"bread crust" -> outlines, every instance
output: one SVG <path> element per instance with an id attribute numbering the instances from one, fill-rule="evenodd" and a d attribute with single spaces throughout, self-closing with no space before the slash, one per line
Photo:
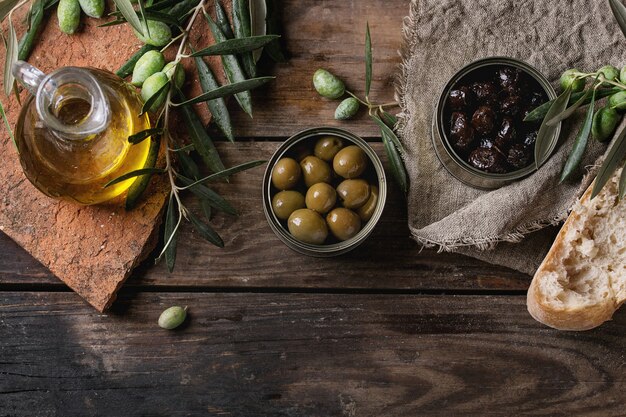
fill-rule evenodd
<path id="1" fill-rule="evenodd" d="M 555 270 L 555 266 L 563 263 L 559 255 L 564 253 L 565 237 L 571 225 L 579 220 L 581 215 L 574 209 L 559 232 L 552 246 L 533 278 L 527 294 L 527 308 L 532 317 L 538 321 L 550 327 L 561 330 L 580 331 L 592 329 L 610 319 L 619 306 L 611 299 L 592 305 L 588 305 L 578 308 L 565 307 L 557 308 L 546 302 L 546 297 L 542 294 L 539 283 L 547 273 Z M 592 183 L 581 197 L 581 202 L 589 200 L 592 190 Z"/>

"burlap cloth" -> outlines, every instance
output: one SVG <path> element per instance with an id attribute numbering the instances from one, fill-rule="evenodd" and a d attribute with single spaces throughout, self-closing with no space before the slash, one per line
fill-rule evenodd
<path id="1" fill-rule="evenodd" d="M 431 124 L 434 106 L 445 83 L 463 66 L 477 59 L 490 56 L 509 56 L 524 60 L 535 67 L 557 86 L 560 72 L 572 67 L 592 71 L 606 64 L 620 65 L 625 39 L 611 13 L 607 0 L 563 0 L 546 2 L 514 0 L 412 0 L 409 16 L 405 18 L 403 62 L 398 91 L 402 111 L 399 118 L 399 132 L 406 150 L 405 161 L 410 179 L 408 202 L 409 227 L 413 237 L 422 245 L 457 252 L 533 274 L 548 250 L 555 234 L 555 228 L 549 226 L 558 224 L 565 218 L 587 180 L 581 185 L 582 169 L 577 181 L 559 184 L 560 171 L 571 148 L 583 113 L 564 122 L 558 150 L 539 171 L 523 180 L 493 191 L 481 191 L 462 184 L 448 173 L 437 158 L 431 140 Z M 591 141 L 582 166 L 588 169 L 605 150 L 605 146 Z"/>

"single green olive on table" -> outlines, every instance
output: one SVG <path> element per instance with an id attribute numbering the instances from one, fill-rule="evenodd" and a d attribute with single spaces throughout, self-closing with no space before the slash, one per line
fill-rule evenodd
<path id="1" fill-rule="evenodd" d="M 158 319 L 158 324 L 162 329 L 172 330 L 178 327 L 183 324 L 186 319 L 187 315 L 187 307 L 173 306 L 168 308 L 162 312 Z"/>
<path id="2" fill-rule="evenodd" d="M 368 113 L 372 120 L 379 126 L 383 143 L 388 157 L 393 176 L 405 196 L 408 191 L 408 178 L 403 159 L 405 152 L 401 143 L 394 131 L 397 121 L 396 117 L 388 112 L 386 108 L 398 106 L 396 102 L 378 104 L 371 101 L 369 96 L 372 78 L 372 51 L 369 25 L 367 23 L 365 41 L 365 97 L 361 98 L 347 89 L 344 82 L 326 69 L 320 68 L 313 75 L 313 85 L 318 94 L 323 97 L 332 100 L 341 98 L 346 94 L 350 96 L 341 101 L 335 111 L 334 116 L 336 120 L 348 120 L 355 116 L 362 105 L 368 109 Z"/>

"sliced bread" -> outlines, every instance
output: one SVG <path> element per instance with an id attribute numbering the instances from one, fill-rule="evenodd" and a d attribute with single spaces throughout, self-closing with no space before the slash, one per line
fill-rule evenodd
<path id="1" fill-rule="evenodd" d="M 581 331 L 596 327 L 608 320 L 626 299 L 626 202 L 617 200 L 620 170 L 608 182 L 598 196 L 590 200 L 592 186 L 589 187 L 576 205 L 562 228 L 549 252 L 537 271 L 528 290 L 527 305 L 530 314 L 537 320 L 555 329 Z"/>

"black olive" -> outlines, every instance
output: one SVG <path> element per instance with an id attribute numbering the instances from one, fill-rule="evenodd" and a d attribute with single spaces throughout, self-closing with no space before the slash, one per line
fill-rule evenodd
<path id="1" fill-rule="evenodd" d="M 472 117 L 472 126 L 478 134 L 483 135 L 487 135 L 493 131 L 496 120 L 496 115 L 492 108 L 488 106 L 480 106 L 474 113 Z"/>
<path id="2" fill-rule="evenodd" d="M 450 137 L 455 148 L 459 150 L 466 151 L 470 149 L 474 141 L 474 129 L 471 127 L 466 115 L 461 112 L 453 112 L 451 118 Z"/>
<path id="3" fill-rule="evenodd" d="M 482 147 L 486 148 L 490 148 L 494 146 L 495 142 L 492 138 L 488 137 L 484 137 L 479 140 L 479 146 Z"/>
<path id="4" fill-rule="evenodd" d="M 503 151 L 509 147 L 516 139 L 516 130 L 513 119 L 511 117 L 505 116 L 502 120 L 501 124 L 496 136 L 495 144 Z"/>
<path id="5" fill-rule="evenodd" d="M 513 94 L 515 95 L 510 95 L 502 100 L 500 104 L 500 108 L 501 112 L 505 115 L 514 117 L 521 113 L 522 105 L 522 100 L 519 95 Z"/>
<path id="6" fill-rule="evenodd" d="M 527 147 L 531 147 L 535 144 L 538 132 L 535 130 L 526 133 L 524 136 L 523 144 Z"/>
<path id="7" fill-rule="evenodd" d="M 468 160 L 471 165 L 480 170 L 492 173 L 507 173 L 504 158 L 495 148 L 489 148 L 479 147 L 472 151 L 469 156 Z"/>
<path id="8" fill-rule="evenodd" d="M 449 102 L 451 109 L 455 111 L 464 110 L 472 106 L 473 102 L 472 92 L 467 86 L 463 86 L 459 88 L 452 90 L 449 95 Z"/>
<path id="9" fill-rule="evenodd" d="M 509 150 L 507 154 L 507 162 L 512 166 L 518 169 L 525 168 L 530 162 L 532 157 L 530 149 L 522 144 L 513 144 Z"/>
<path id="10" fill-rule="evenodd" d="M 511 67 L 503 67 L 498 69 L 496 73 L 496 78 L 498 83 L 502 89 L 510 93 L 517 92 L 520 86 L 520 82 L 522 78 L 522 71 L 519 69 Z"/>
<path id="11" fill-rule="evenodd" d="M 470 88 L 477 100 L 479 104 L 491 104 L 497 100 L 497 89 L 494 83 L 486 81 L 488 82 L 476 82 L 471 85 Z"/>

